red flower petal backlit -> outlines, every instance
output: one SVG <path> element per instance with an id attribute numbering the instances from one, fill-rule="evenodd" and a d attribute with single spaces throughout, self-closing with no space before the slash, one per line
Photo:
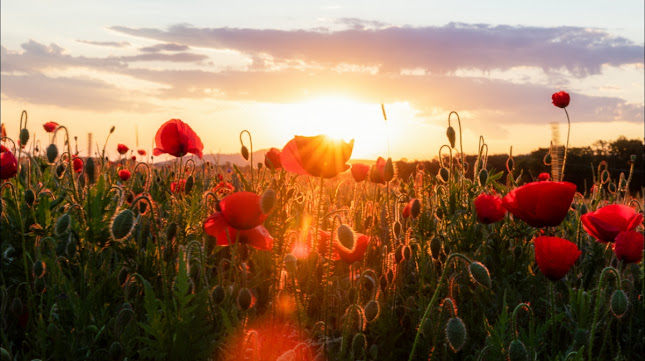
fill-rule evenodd
<path id="1" fill-rule="evenodd" d="M 315 137 L 296 136 L 286 144 L 281 153 L 280 159 L 284 169 L 291 172 L 303 175 L 308 175 L 316 177 L 331 178 L 342 172 L 346 171 L 350 167 L 346 163 L 350 158 L 353 150 L 354 140 L 352 140 L 348 143 L 340 140 L 335 140 L 323 135 L 313 136 Z"/>
<path id="2" fill-rule="evenodd" d="M 203 227 L 206 233 L 216 238 L 217 245 L 222 246 L 227 246 L 236 242 L 236 240 L 243 244 L 247 244 L 257 249 L 268 251 L 273 248 L 273 239 L 266 228 L 262 225 L 246 230 L 239 230 L 229 224 L 222 212 L 216 212 L 205 220 Z"/>
<path id="3" fill-rule="evenodd" d="M 556 281 L 564 277 L 578 259 L 581 253 L 576 244 L 565 239 L 556 237 L 540 236 L 533 240 L 535 247 L 535 259 L 541 271 L 549 280 Z"/>
<path id="4" fill-rule="evenodd" d="M 634 231 L 623 231 L 616 236 L 613 246 L 617 259 L 626 263 L 639 263 L 642 259 L 645 238 L 643 233 Z"/>
<path id="5" fill-rule="evenodd" d="M 126 145 L 122 144 L 118 144 L 117 146 L 117 150 L 119 154 L 124 155 L 129 149 Z"/>
<path id="6" fill-rule="evenodd" d="M 75 156 L 73 158 L 73 168 L 74 172 L 78 173 L 82 171 L 83 167 L 83 163 L 82 159 Z"/>
<path id="7" fill-rule="evenodd" d="M 494 195 L 490 195 L 482 193 L 475 199 L 474 204 L 478 219 L 481 223 L 488 224 L 492 223 L 497 222 L 503 219 L 506 213 L 506 209 L 503 207 L 501 198 Z"/>
<path id="8" fill-rule="evenodd" d="M 221 212 L 229 225 L 239 230 L 246 230 L 254 228 L 266 221 L 267 215 L 262 212 L 260 205 L 260 196 L 252 192 L 237 192 L 224 197 L 219 204 Z"/>
<path id="9" fill-rule="evenodd" d="M 187 179 L 182 179 L 177 182 L 171 182 L 170 187 L 170 189 L 172 193 L 183 192 L 185 188 L 186 180 Z"/>
<path id="10" fill-rule="evenodd" d="M 539 181 L 548 181 L 551 177 L 549 173 L 543 172 L 544 173 L 540 173 L 538 176 Z"/>
<path id="11" fill-rule="evenodd" d="M 554 105 L 561 108 L 565 108 L 569 105 L 570 99 L 569 93 L 562 91 L 559 92 L 555 93 L 552 96 L 552 101 L 553 105 Z"/>
<path id="12" fill-rule="evenodd" d="M 281 153 L 279 149 L 275 148 L 271 148 L 265 155 L 265 165 L 270 169 L 280 169 L 282 168 L 282 164 L 280 159 L 280 155 Z"/>
<path id="13" fill-rule="evenodd" d="M 386 184 L 385 177 L 385 171 L 386 161 L 383 157 L 379 157 L 376 162 L 375 165 L 372 166 L 370 170 L 370 181 L 374 183 L 382 184 Z"/>
<path id="14" fill-rule="evenodd" d="M 181 157 L 189 153 L 197 155 L 201 159 L 203 155 L 203 145 L 200 138 L 192 129 L 189 125 L 178 119 L 171 119 L 162 125 L 158 130 L 155 137 L 156 148 L 153 150 L 153 154 L 156 156 L 166 153 L 177 157 Z"/>
<path id="15" fill-rule="evenodd" d="M 118 174 L 119 178 L 123 181 L 127 181 L 130 177 L 131 176 L 131 172 L 130 171 L 126 169 L 123 169 L 118 172 Z"/>
<path id="16" fill-rule="evenodd" d="M 48 123 L 44 123 L 43 126 L 46 132 L 51 133 L 55 131 L 59 124 L 55 122 L 46 122 Z"/>
<path id="17" fill-rule="evenodd" d="M 17 160 L 13 154 L 9 149 L 4 146 L 0 146 L 0 179 L 5 180 L 3 179 L 8 179 L 14 177 L 17 173 L 18 165 Z"/>
<path id="18" fill-rule="evenodd" d="M 581 218 L 584 230 L 599 241 L 604 243 L 609 242 L 613 242 L 620 232 L 625 231 L 633 231 L 643 220 L 643 215 L 637 212 L 632 208 L 624 205 L 612 204 L 601 208 L 595 211 L 584 214 Z"/>
<path id="19" fill-rule="evenodd" d="M 533 182 L 511 190 L 502 200 L 503 206 L 516 217 L 536 228 L 559 225 L 565 218 L 570 207 L 576 190 L 576 185 L 569 182 Z"/>
<path id="20" fill-rule="evenodd" d="M 352 164 L 351 168 L 351 172 L 352 176 L 356 182 L 361 182 L 367 179 L 367 177 L 369 173 L 370 167 L 367 165 L 359 163 L 355 163 L 357 164 Z"/>

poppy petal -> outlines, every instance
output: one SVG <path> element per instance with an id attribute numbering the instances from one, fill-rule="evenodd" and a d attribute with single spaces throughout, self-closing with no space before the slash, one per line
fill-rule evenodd
<path id="1" fill-rule="evenodd" d="M 240 230 L 246 230 L 254 228 L 263 223 L 268 215 L 263 213 L 260 206 L 260 196 L 252 192 L 237 192 L 224 197 L 220 202 L 220 209 L 229 224 L 233 227 Z"/>

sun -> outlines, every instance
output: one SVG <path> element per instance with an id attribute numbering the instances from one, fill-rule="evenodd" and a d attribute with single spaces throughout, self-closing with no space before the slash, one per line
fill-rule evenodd
<path id="1" fill-rule="evenodd" d="M 332 138 L 348 141 L 354 138 L 355 142 L 352 159 L 369 159 L 381 156 L 387 156 L 390 139 L 392 135 L 384 118 L 380 104 L 360 102 L 345 96 L 321 96 L 303 101 L 304 102 L 283 107 L 283 117 L 279 131 L 289 135 L 302 135 L 309 136 L 324 134 Z"/>

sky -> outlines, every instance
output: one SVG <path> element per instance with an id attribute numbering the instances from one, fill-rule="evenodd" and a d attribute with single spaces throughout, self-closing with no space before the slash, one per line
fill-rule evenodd
<path id="1" fill-rule="evenodd" d="M 1 46 L 0 119 L 12 137 L 17 138 L 22 110 L 26 110 L 32 139 L 45 144 L 51 140 L 41 126 L 50 120 L 66 126 L 83 156 L 89 151 L 88 133 L 93 133 L 92 152 L 103 146 L 111 126 L 116 126 L 107 147 L 115 157 L 117 142 L 151 153 L 157 128 L 172 117 L 184 120 L 201 136 L 205 153 L 232 153 L 240 151 L 240 131 L 251 132 L 254 150 L 282 146 L 295 135 L 327 134 L 347 140 L 356 139 L 352 158 L 373 159 L 379 156 L 412 159 L 432 159 L 447 140 L 445 134 L 451 110 L 459 113 L 464 153 L 476 153 L 481 135 L 492 154 L 506 153 L 521 154 L 549 146 L 557 129 L 556 143 L 566 141 L 567 119 L 564 110 L 551 105 L 551 95 L 561 89 L 570 93 L 571 146 L 587 146 L 598 140 L 613 140 L 621 136 L 644 139 L 644 4 L 643 0 L 531 1 L 409 1 L 387 2 L 361 1 L 172 1 L 22 0 L 1 2 Z M 457 118 L 449 120 L 459 136 Z"/>

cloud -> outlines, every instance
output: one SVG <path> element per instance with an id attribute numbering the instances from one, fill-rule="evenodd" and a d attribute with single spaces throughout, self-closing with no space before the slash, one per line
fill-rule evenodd
<path id="1" fill-rule="evenodd" d="M 146 61 L 156 61 L 179 62 L 199 62 L 208 59 L 208 57 L 204 55 L 191 53 L 177 53 L 173 54 L 153 53 L 148 53 L 132 56 L 117 57 L 121 61 L 127 62 Z"/>
<path id="2" fill-rule="evenodd" d="M 131 43 L 127 42 L 103 41 L 98 41 L 80 40 L 76 40 L 77 42 L 91 45 L 107 47 L 111 47 L 120 48 L 129 47 Z"/>
<path id="3" fill-rule="evenodd" d="M 84 67 L 99 68 L 104 70 L 121 68 L 126 65 L 117 59 L 111 58 L 91 58 L 80 56 L 73 56 L 64 53 L 64 49 L 55 44 L 45 45 L 32 40 L 21 45 L 23 52 L 10 51 L 2 45 L 0 48 L 0 54 L 2 61 L 2 72 L 25 72 L 29 73 L 36 72 L 41 72 L 48 69 L 62 69 L 74 67 Z"/>
<path id="4" fill-rule="evenodd" d="M 189 47 L 185 45 L 178 44 L 172 43 L 165 43 L 163 44 L 157 44 L 152 46 L 144 47 L 140 48 L 141 51 L 146 52 L 152 52 L 154 53 L 164 51 L 174 52 L 185 51 L 189 49 Z"/>
<path id="5" fill-rule="evenodd" d="M 367 23 L 354 19 L 344 19 L 352 28 L 338 31 L 254 29 L 242 28 L 197 28 L 185 25 L 174 25 L 165 30 L 150 28 L 137 28 L 114 26 L 112 30 L 133 36 L 199 47 L 236 50 L 249 55 L 266 54 L 279 61 L 298 60 L 308 63 L 332 66 L 345 63 L 379 67 L 384 72 L 398 72 L 402 69 L 420 68 L 433 73 L 449 74 L 459 69 L 507 69 L 524 66 L 541 68 L 547 71 L 565 68 L 579 77 L 600 73 L 603 63 L 615 66 L 643 62 L 643 46 L 636 45 L 626 39 L 613 36 L 605 31 L 576 27 L 557 27 L 551 28 L 535 27 L 452 23 L 441 27 L 393 27 L 370 29 L 366 27 Z"/>

